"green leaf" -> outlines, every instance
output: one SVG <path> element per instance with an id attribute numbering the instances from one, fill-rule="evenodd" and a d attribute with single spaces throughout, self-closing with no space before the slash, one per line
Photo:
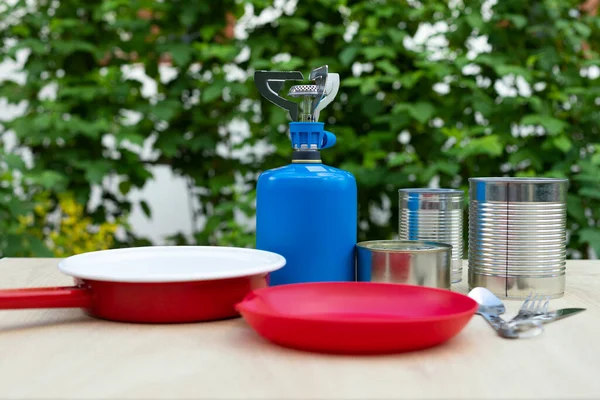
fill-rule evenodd
<path id="1" fill-rule="evenodd" d="M 533 111 L 538 112 L 536 113 L 541 113 L 547 108 L 547 104 L 539 97 L 534 95 L 531 95 L 527 100 Z"/>
<path id="2" fill-rule="evenodd" d="M 404 38 L 408 35 L 405 31 L 400 30 L 395 27 L 391 28 L 390 28 L 386 31 L 388 35 L 392 40 L 394 44 L 399 44 L 403 43 Z"/>
<path id="3" fill-rule="evenodd" d="M 504 54 L 500 53 L 481 53 L 475 58 L 474 62 L 478 64 L 488 65 L 493 68 L 498 65 L 503 65 L 507 63 L 507 58 Z"/>
<path id="4" fill-rule="evenodd" d="M 12 153 L 7 153 L 9 154 L 2 154 L 2 160 L 7 164 L 9 168 L 13 169 L 22 170 L 26 169 L 26 167 L 25 163 L 22 159 L 21 157 L 16 154 Z"/>
<path id="5" fill-rule="evenodd" d="M 582 22 L 578 21 L 574 21 L 573 23 L 573 27 L 581 37 L 587 38 L 591 35 L 592 31 L 592 30 L 589 26 Z"/>
<path id="6" fill-rule="evenodd" d="M 193 3 L 187 3 L 182 7 L 182 11 L 179 17 L 182 24 L 187 28 L 191 27 L 194 23 L 198 17 L 197 12 L 195 8 Z"/>
<path id="7" fill-rule="evenodd" d="M 31 123 L 32 123 L 34 128 L 38 130 L 43 130 L 54 127 L 53 126 L 53 124 L 54 120 L 51 115 L 47 114 L 39 114 L 37 115 L 31 119 Z"/>
<path id="8" fill-rule="evenodd" d="M 102 2 L 99 8 L 100 12 L 104 13 L 112 11 L 116 11 L 120 8 L 126 6 L 130 4 L 129 0 L 107 0 Z"/>
<path id="9" fill-rule="evenodd" d="M 552 138 L 552 143 L 553 141 L 554 146 L 565 153 L 569 152 L 569 149 L 570 151 L 572 147 L 572 143 L 571 141 L 567 136 L 561 135 L 562 136 L 557 136 Z"/>
<path id="10" fill-rule="evenodd" d="M 44 171 L 39 174 L 34 175 L 34 171 L 29 175 L 31 180 L 34 184 L 38 184 L 42 185 L 46 189 L 56 189 L 61 186 L 67 181 L 67 177 L 57 172 L 53 171 Z"/>
<path id="11" fill-rule="evenodd" d="M 207 60 L 213 58 L 219 61 L 224 62 L 228 62 L 232 61 L 235 56 L 239 53 L 239 49 L 236 45 L 214 44 L 198 43 L 194 43 L 193 47 L 198 50 L 203 60 Z"/>
<path id="12" fill-rule="evenodd" d="M 366 95 L 378 91 L 379 87 L 377 80 L 377 77 L 373 76 L 369 76 L 371 77 L 366 77 L 362 79 L 362 82 L 360 88 L 360 92 L 362 95 Z"/>
<path id="13" fill-rule="evenodd" d="M 6 55 L 16 60 L 16 55 L 20 49 L 29 49 L 32 54 L 38 55 L 42 55 L 46 53 L 50 50 L 50 46 L 46 45 L 43 41 L 35 38 L 29 38 L 21 40 L 14 46 L 9 49 Z"/>
<path id="14" fill-rule="evenodd" d="M 341 25 L 331 25 L 322 23 L 322 24 L 313 26 L 313 39 L 318 41 L 323 40 L 329 36 L 342 36 L 345 30 L 345 27 Z"/>
<path id="15" fill-rule="evenodd" d="M 119 183 L 119 192 L 120 190 L 121 194 L 126 195 L 130 192 L 132 186 L 131 181 L 127 180 Z"/>
<path id="16" fill-rule="evenodd" d="M 198 135 L 189 141 L 189 148 L 194 151 L 198 151 L 202 149 L 206 149 L 211 150 L 215 148 L 216 142 L 214 138 L 208 135 Z"/>
<path id="17" fill-rule="evenodd" d="M 363 82 L 363 78 L 359 77 L 351 77 L 341 81 L 341 86 L 351 87 L 360 86 Z"/>
<path id="18" fill-rule="evenodd" d="M 431 103 L 427 102 L 416 102 L 411 108 L 410 106 L 409 112 L 412 117 L 416 119 L 422 123 L 426 123 L 435 115 L 436 109 Z"/>
<path id="19" fill-rule="evenodd" d="M 211 39 L 216 37 L 216 36 L 221 34 L 220 29 L 216 26 L 208 24 L 202 26 L 199 30 L 200 35 L 204 42 L 205 41 L 210 41 Z"/>
<path id="20" fill-rule="evenodd" d="M 511 22 L 517 29 L 521 29 L 525 27 L 528 23 L 528 19 L 524 16 L 515 14 L 511 14 L 507 16 L 508 18 Z"/>
<path id="21" fill-rule="evenodd" d="M 600 200 L 600 189 L 593 187 L 585 187 L 581 189 L 580 189 L 578 193 L 580 195 L 584 197 Z"/>
<path id="22" fill-rule="evenodd" d="M 538 53 L 539 57 L 539 65 L 543 70 L 547 71 L 551 71 L 554 65 L 561 63 L 561 57 L 557 49 L 553 47 L 549 46 L 543 46 Z"/>
<path id="23" fill-rule="evenodd" d="M 388 166 L 393 167 L 409 163 L 414 160 L 415 156 L 411 153 L 402 152 L 390 157 L 387 163 Z"/>
<path id="24" fill-rule="evenodd" d="M 296 56 L 292 56 L 290 60 L 288 61 L 273 64 L 273 68 L 281 70 L 294 70 L 304 65 L 305 64 L 305 60 L 301 58 Z"/>
<path id="25" fill-rule="evenodd" d="M 113 168 L 113 161 L 104 159 L 100 159 L 98 160 L 87 160 L 74 162 L 74 164 L 81 168 L 85 169 L 85 176 L 87 181 L 91 183 L 97 184 L 101 184 L 104 177 L 110 173 Z"/>
<path id="26" fill-rule="evenodd" d="M 476 12 L 472 12 L 474 13 L 469 14 L 465 17 L 470 26 L 477 29 L 481 31 L 484 27 L 485 26 L 481 13 Z"/>
<path id="27" fill-rule="evenodd" d="M 537 114 L 529 114 L 522 118 L 520 122 L 523 125 L 539 125 L 543 126 L 550 135 L 556 135 L 562 133 L 568 125 L 568 123 L 553 117 L 547 115 Z"/>
<path id="28" fill-rule="evenodd" d="M 489 155 L 495 157 L 501 155 L 503 152 L 504 148 L 498 136 L 493 134 L 482 137 L 476 138 L 471 139 L 464 148 L 463 148 L 460 153 L 463 159 L 471 156 L 483 154 Z"/>
<path id="29" fill-rule="evenodd" d="M 17 198 L 13 197 L 14 198 L 9 198 L 7 202 L 4 205 L 11 215 L 15 216 L 20 215 L 24 215 L 30 212 L 30 206 L 29 204 L 25 204 Z"/>
<path id="30" fill-rule="evenodd" d="M 95 53 L 97 50 L 96 46 L 90 42 L 79 40 L 61 40 L 57 41 L 53 41 L 52 43 L 55 50 L 60 54 L 64 55 L 69 54 L 80 51 L 83 52 Z"/>
<path id="31" fill-rule="evenodd" d="M 524 161 L 529 161 L 531 166 L 537 170 L 541 170 L 543 168 L 543 164 L 540 158 L 538 151 L 532 151 L 527 148 L 520 148 L 519 150 L 511 154 L 508 159 L 509 163 L 514 166 Z"/>
<path id="32" fill-rule="evenodd" d="M 443 134 L 447 137 L 451 137 L 455 138 L 458 141 L 462 140 L 465 136 L 465 130 L 456 128 L 457 127 L 442 127 L 440 130 L 442 134 Z"/>
<path id="33" fill-rule="evenodd" d="M 230 82 L 229 83 L 229 88 L 231 89 L 231 93 L 232 95 L 236 95 L 242 97 L 246 97 L 249 95 L 250 91 L 247 85 L 242 83 Z"/>
<path id="34" fill-rule="evenodd" d="M 79 19 L 71 18 L 55 18 L 51 20 L 49 26 L 51 31 L 59 33 L 73 29 L 79 28 L 80 29 L 85 28 L 85 23 Z"/>
<path id="35" fill-rule="evenodd" d="M 484 117 L 486 117 L 492 114 L 496 108 L 496 105 L 492 99 L 484 93 L 476 92 L 473 97 L 472 104 L 473 110 L 480 112 Z"/>
<path id="36" fill-rule="evenodd" d="M 366 153 L 363 159 L 363 166 L 366 168 L 376 168 L 378 164 L 379 161 L 384 159 L 388 155 L 388 151 L 379 150 L 375 150 Z"/>
<path id="37" fill-rule="evenodd" d="M 404 74 L 399 78 L 399 82 L 401 83 L 404 88 L 409 89 L 413 88 L 418 81 L 424 76 L 424 71 L 420 70 L 417 71 Z"/>
<path id="38" fill-rule="evenodd" d="M 343 66 L 347 66 L 351 65 L 359 51 L 359 47 L 355 46 L 348 46 L 350 47 L 345 47 L 339 54 L 339 59 L 341 63 Z"/>
<path id="39" fill-rule="evenodd" d="M 146 216 L 147 218 L 151 218 L 152 212 L 151 214 L 151 210 L 148 204 L 145 200 L 141 200 L 140 203 L 142 210 Z"/>
<path id="40" fill-rule="evenodd" d="M 383 60 L 376 62 L 375 65 L 387 74 L 392 75 L 398 75 L 400 71 L 397 67 L 392 64 L 389 60 Z"/>
<path id="41" fill-rule="evenodd" d="M 296 17 L 292 17 L 290 18 L 283 18 L 279 19 L 279 24 L 280 22 L 281 27 L 285 27 L 290 29 L 295 33 L 299 33 L 307 30 L 311 26 L 309 22 L 305 19 Z"/>
<path id="42" fill-rule="evenodd" d="M 11 27 L 11 31 L 14 35 L 19 36 L 26 37 L 31 36 L 31 31 L 28 26 L 22 25 L 14 25 Z"/>
<path id="43" fill-rule="evenodd" d="M 402 113 L 404 114 L 391 115 L 387 116 L 383 116 L 382 121 L 384 117 L 385 118 L 389 121 L 389 125 L 391 130 L 394 131 L 398 131 L 409 125 L 411 121 L 410 116 L 406 113 Z"/>
<path id="44" fill-rule="evenodd" d="M 600 229 L 589 228 L 585 228 L 578 231 L 578 234 L 581 241 L 588 244 L 600 255 Z"/>
<path id="45" fill-rule="evenodd" d="M 370 119 L 379 114 L 384 110 L 384 106 L 382 102 L 376 99 L 375 97 L 371 97 L 363 102 L 361 106 L 362 112 Z M 386 131 L 386 139 L 389 138 L 389 132 Z M 370 131 L 369 137 L 373 135 L 373 131 Z"/>
<path id="46" fill-rule="evenodd" d="M 79 99 L 86 101 L 91 101 L 107 93 L 107 89 L 103 87 L 86 85 L 70 85 L 72 86 L 59 87 L 57 91 L 57 98 L 62 99 L 66 99 L 70 98 Z"/>
<path id="47" fill-rule="evenodd" d="M 189 46 L 185 44 L 171 44 L 167 48 L 176 65 L 182 67 L 187 65 L 191 59 L 193 49 Z"/>
<path id="48" fill-rule="evenodd" d="M 442 161 L 437 161 L 432 165 L 432 169 L 436 172 L 441 172 L 449 176 L 454 177 L 460 170 L 460 165 L 458 162 Z"/>
<path id="49" fill-rule="evenodd" d="M 121 128 L 115 136 L 117 140 L 117 143 L 121 144 L 122 142 L 126 140 L 135 145 L 141 146 L 145 143 L 146 138 L 142 135 L 135 129 Z"/>
<path id="50" fill-rule="evenodd" d="M 600 182 L 600 177 L 594 173 L 586 173 L 582 172 L 578 174 L 577 174 L 572 177 L 573 180 L 581 183 L 594 185 Z M 580 193 L 581 195 L 581 189 L 580 191 L 579 195 Z"/>
<path id="51" fill-rule="evenodd" d="M 392 58 L 392 59 L 396 57 L 396 52 L 392 48 L 383 46 L 380 47 L 376 46 L 369 46 L 362 49 L 362 52 L 365 56 L 367 60 L 372 60 L 383 57 L 388 58 Z"/>
<path id="52" fill-rule="evenodd" d="M 580 198 L 576 194 L 568 193 L 567 196 L 567 210 L 568 214 L 574 218 L 581 226 L 587 225 L 587 219 L 585 215 L 584 207 Z"/>
<path id="53" fill-rule="evenodd" d="M 152 109 L 152 113 L 160 120 L 169 121 L 176 117 L 179 112 L 180 112 L 182 107 L 181 102 L 173 99 L 168 99 L 157 103 Z"/>
<path id="54" fill-rule="evenodd" d="M 494 68 L 498 74 L 498 75 L 503 76 L 512 74 L 516 76 L 522 76 L 527 82 L 532 80 L 531 72 L 527 69 L 520 66 L 510 65 L 504 65 L 495 65 Z"/>
<path id="55" fill-rule="evenodd" d="M 67 120 L 54 115 L 54 124 L 55 132 L 51 132 L 58 137 L 59 131 L 71 133 L 71 136 L 83 135 L 95 139 L 100 137 L 109 131 L 110 128 L 109 119 L 99 118 L 95 120 L 89 120 L 83 119 L 78 116 L 72 116 Z"/>
<path id="56" fill-rule="evenodd" d="M 28 240 L 32 253 L 32 257 L 53 257 L 53 253 L 48 248 L 43 241 L 36 237 L 28 236 Z"/>
<path id="57" fill-rule="evenodd" d="M 219 84 L 212 84 L 204 89 L 202 92 L 202 101 L 205 103 L 210 103 L 217 99 L 221 98 L 223 89 L 223 86 Z"/>

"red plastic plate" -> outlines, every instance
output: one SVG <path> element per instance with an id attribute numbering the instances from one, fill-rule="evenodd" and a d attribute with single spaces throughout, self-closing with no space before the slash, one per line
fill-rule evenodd
<path id="1" fill-rule="evenodd" d="M 279 345 L 306 351 L 355 354 L 375 354 L 411 351 L 427 348 L 444 343 L 455 336 L 464 328 L 476 311 L 478 304 L 467 296 L 447 290 L 408 285 L 362 282 L 327 282 L 283 285 L 259 289 L 250 293 L 236 308 L 251 327 L 264 338 Z"/>

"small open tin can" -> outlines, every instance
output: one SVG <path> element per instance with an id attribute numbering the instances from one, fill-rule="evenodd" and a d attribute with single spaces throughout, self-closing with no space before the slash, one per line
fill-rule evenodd
<path id="1" fill-rule="evenodd" d="M 357 258 L 357 281 L 368 282 L 407 284 L 437 288 L 450 289 L 452 284 L 452 246 L 447 244 L 435 242 L 412 240 L 375 240 L 356 243 Z"/>

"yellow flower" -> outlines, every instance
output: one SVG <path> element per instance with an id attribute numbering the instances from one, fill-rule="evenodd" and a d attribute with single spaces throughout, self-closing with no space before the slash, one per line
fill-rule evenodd
<path id="1" fill-rule="evenodd" d="M 84 216 L 84 206 L 77 203 L 71 195 L 64 194 L 59 197 L 59 206 L 62 211 L 62 217 L 57 227 L 48 235 L 52 245 L 52 250 L 57 257 L 62 257 L 92 251 L 109 249 L 115 244 L 114 236 L 122 221 L 116 221 L 113 223 L 106 222 L 102 223 L 98 226 L 94 226 L 91 218 Z"/>
<path id="2" fill-rule="evenodd" d="M 18 215 L 17 217 L 19 224 L 23 226 L 27 226 L 33 223 L 33 216 L 29 215 Z"/>

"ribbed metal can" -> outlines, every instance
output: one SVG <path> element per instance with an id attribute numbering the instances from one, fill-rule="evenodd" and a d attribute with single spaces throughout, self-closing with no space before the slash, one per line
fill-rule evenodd
<path id="1" fill-rule="evenodd" d="M 452 284 L 462 281 L 463 233 L 463 211 L 464 191 L 456 189 L 409 188 L 399 190 L 399 240 L 420 240 L 444 243 L 452 246 Z"/>
<path id="2" fill-rule="evenodd" d="M 566 267 L 566 229 L 568 180 L 556 178 L 486 178 L 469 178 L 469 233 L 468 278 L 469 288 L 484 287 L 501 297 L 520 299 L 527 297 L 531 293 L 546 295 L 552 298 L 560 297 L 564 294 Z"/>

